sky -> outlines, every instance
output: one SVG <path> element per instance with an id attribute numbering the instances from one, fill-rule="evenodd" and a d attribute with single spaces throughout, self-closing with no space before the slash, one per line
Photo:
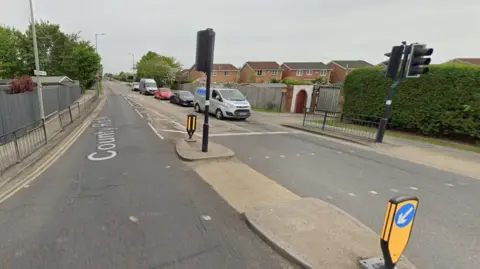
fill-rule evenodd
<path id="1" fill-rule="evenodd" d="M 246 61 L 309 62 L 328 62 L 332 60 L 365 60 L 373 64 L 386 60 L 384 54 L 403 41 L 424 43 L 433 48 L 432 63 L 441 63 L 453 58 L 468 57 L 480 57 L 480 0 L 474 0 L 366 0 L 329 0 L 239 0 L 233 1 L 219 0 L 33 0 L 36 20 L 47 20 L 58 25 L 67 33 L 80 33 L 81 38 L 95 43 L 95 33 L 107 33 L 98 37 L 98 51 L 101 55 L 104 72 L 117 73 L 121 71 L 132 71 L 132 52 L 137 60 L 149 50 L 177 58 L 186 69 L 195 62 L 196 32 L 208 28 L 214 29 L 216 36 L 214 63 L 232 63 L 240 68 Z M 23 31 L 30 24 L 29 0 L 0 0 L 0 6 L 7 7 L 0 17 L 0 24 L 14 27 Z"/>

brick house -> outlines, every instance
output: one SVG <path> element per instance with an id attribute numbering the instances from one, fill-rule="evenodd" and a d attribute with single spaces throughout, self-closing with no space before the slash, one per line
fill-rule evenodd
<path id="1" fill-rule="evenodd" d="M 329 83 L 330 73 L 331 69 L 325 64 L 321 62 L 286 62 L 282 64 L 282 79 L 287 80 L 307 81 L 311 81 L 319 78 L 323 78 L 325 82 Z"/>
<path id="2" fill-rule="evenodd" d="M 326 66 L 329 66 L 331 70 L 330 81 L 330 83 L 336 83 L 340 82 L 343 83 L 345 79 L 349 72 L 359 68 L 372 67 L 373 65 L 365 61 L 361 60 L 354 60 L 352 61 L 332 61 Z"/>
<path id="3" fill-rule="evenodd" d="M 240 70 L 239 83 L 269 83 L 272 79 L 281 80 L 282 76 L 282 70 L 280 66 L 277 62 L 272 61 L 262 62 L 257 62 L 247 61 Z"/>
<path id="4" fill-rule="evenodd" d="M 238 74 L 239 72 L 238 68 L 231 64 L 213 64 L 212 71 L 211 82 L 214 83 L 237 82 L 238 78 Z M 188 80 L 193 81 L 206 77 L 205 72 L 200 72 L 195 70 L 195 64 L 188 70 Z"/>
<path id="5" fill-rule="evenodd" d="M 456 58 L 446 62 L 449 63 L 461 63 L 473 65 L 480 66 L 480 58 Z"/>

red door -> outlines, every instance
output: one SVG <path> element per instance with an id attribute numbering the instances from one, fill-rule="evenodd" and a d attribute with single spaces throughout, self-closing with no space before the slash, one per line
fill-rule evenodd
<path id="1" fill-rule="evenodd" d="M 295 109 L 295 113 L 303 113 L 304 111 L 306 100 L 306 94 L 305 90 L 302 90 L 298 92 L 296 99 Z"/>

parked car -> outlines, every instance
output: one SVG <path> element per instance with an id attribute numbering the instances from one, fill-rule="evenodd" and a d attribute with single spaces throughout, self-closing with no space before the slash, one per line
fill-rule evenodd
<path id="1" fill-rule="evenodd" d="M 172 103 L 183 106 L 193 106 L 194 95 L 188 91 L 175 91 L 170 97 L 170 103 Z"/>
<path id="2" fill-rule="evenodd" d="M 132 85 L 132 91 L 139 91 L 139 83 L 137 82 L 133 82 Z"/>
<path id="3" fill-rule="evenodd" d="M 154 79 L 150 79 L 145 78 L 141 79 L 139 85 L 139 89 L 140 93 L 146 95 L 153 94 L 157 91 L 157 87 L 156 83 Z"/>
<path id="4" fill-rule="evenodd" d="M 210 90 L 209 107 L 209 113 L 214 114 L 217 119 L 230 118 L 234 118 L 244 120 L 251 116 L 251 106 L 244 95 L 240 91 L 236 89 L 220 88 L 214 88 Z M 206 88 L 197 88 L 195 93 L 194 100 L 194 108 L 196 112 L 201 112 L 205 110 L 205 104 Z"/>
<path id="5" fill-rule="evenodd" d="M 172 92 L 169 88 L 160 88 L 154 92 L 154 97 L 161 100 L 169 100 L 170 96 L 172 96 L 173 93 Z"/>

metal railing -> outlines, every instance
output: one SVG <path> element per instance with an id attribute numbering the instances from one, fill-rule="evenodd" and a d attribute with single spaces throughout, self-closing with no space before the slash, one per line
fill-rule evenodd
<path id="1" fill-rule="evenodd" d="M 2 175 L 7 169 L 23 160 L 24 159 L 46 144 L 52 138 L 70 124 L 80 117 L 98 98 L 98 91 L 93 96 L 80 102 L 75 102 L 66 109 L 62 111 L 56 111 L 45 117 L 45 119 L 37 121 L 22 127 L 12 132 L 0 136 L 0 175 Z"/>
<path id="2" fill-rule="evenodd" d="M 376 117 L 361 115 L 346 114 L 339 112 L 317 110 L 310 112 L 306 108 L 304 115 L 303 126 L 318 128 L 323 131 L 336 133 L 354 138 L 365 140 L 369 142 L 375 142 L 376 133 L 379 125 L 380 117 Z"/>

